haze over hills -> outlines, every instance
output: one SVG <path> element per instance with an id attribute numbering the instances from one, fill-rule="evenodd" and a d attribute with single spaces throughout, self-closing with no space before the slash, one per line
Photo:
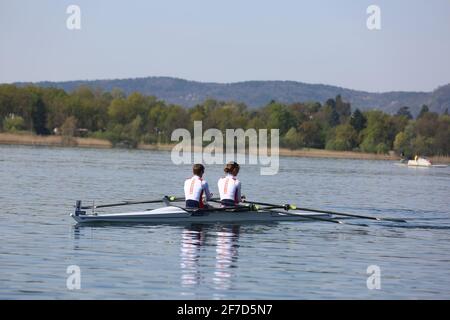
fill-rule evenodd
<path id="1" fill-rule="evenodd" d="M 395 92 L 375 93 L 360 91 L 322 84 L 310 84 L 292 81 L 250 81 L 231 83 L 198 82 L 168 77 L 146 77 L 144 78 L 55 82 L 39 82 L 34 85 L 46 87 L 56 87 L 71 91 L 82 85 L 98 88 L 109 91 L 115 88 L 120 88 L 127 94 L 135 91 L 148 95 L 153 95 L 169 103 L 190 107 L 202 102 L 206 99 L 213 98 L 218 100 L 243 102 L 250 107 L 261 107 L 273 100 L 285 103 L 316 101 L 323 102 L 340 94 L 344 100 L 351 102 L 353 109 L 358 108 L 363 110 L 372 109 L 378 109 L 388 113 L 395 113 L 401 106 L 408 106 L 413 114 L 417 114 L 423 104 L 427 104 L 431 110 L 442 114 L 450 105 L 450 84 L 442 86 L 431 92 Z M 28 83 L 19 83 L 20 86 Z"/>

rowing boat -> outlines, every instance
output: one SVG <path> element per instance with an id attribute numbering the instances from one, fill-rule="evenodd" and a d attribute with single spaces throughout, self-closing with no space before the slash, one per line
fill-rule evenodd
<path id="1" fill-rule="evenodd" d="M 115 203 L 87 206 L 81 206 L 82 200 L 76 200 L 75 212 L 70 214 L 78 223 L 151 223 L 213 223 L 222 222 L 229 223 L 252 222 L 262 223 L 284 221 L 320 221 L 339 224 L 367 227 L 367 225 L 358 223 L 357 224 L 344 222 L 334 217 L 337 216 L 379 221 L 385 221 L 406 223 L 406 220 L 395 218 L 368 216 L 359 214 L 339 212 L 320 209 L 306 208 L 302 208 L 292 204 L 275 204 L 253 201 L 249 201 L 242 197 L 243 204 L 239 204 L 229 207 L 210 207 L 198 209 L 189 209 L 172 205 L 173 202 L 184 202 L 184 198 L 172 196 L 165 196 L 161 199 L 132 201 L 123 201 Z M 97 209 L 151 203 L 164 203 L 166 207 L 141 211 L 118 213 L 100 213 L 96 211 Z M 209 199 L 213 202 L 220 203 L 217 199 Z M 87 209 L 92 209 L 91 213 L 87 213 Z"/>
<path id="2" fill-rule="evenodd" d="M 243 211 L 241 210 L 223 210 L 218 207 L 216 211 L 212 210 L 187 210 L 183 208 L 174 206 L 168 206 L 151 210 L 120 213 L 104 213 L 100 214 L 95 212 L 89 213 L 79 210 L 75 210 L 75 213 L 69 214 L 79 223 L 94 223 L 98 222 L 109 223 L 113 222 L 124 223 L 209 223 L 224 222 L 228 223 L 243 222 L 261 222 L 284 221 L 310 221 L 316 218 L 329 218 L 330 214 L 303 212 L 299 212 L 294 214 L 288 213 L 275 212 L 268 210 Z"/>

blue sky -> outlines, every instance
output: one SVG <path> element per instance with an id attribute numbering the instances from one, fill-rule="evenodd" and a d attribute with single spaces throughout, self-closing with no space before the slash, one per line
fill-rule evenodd
<path id="1" fill-rule="evenodd" d="M 255 0 L 170 0 L 158 1 L 70 0 L 0 0 L 0 83 L 20 81 L 52 81 L 140 77 L 149 76 L 171 76 L 199 81 L 232 82 L 250 80 L 292 80 L 310 83 L 322 83 L 369 91 L 383 91 L 404 90 L 429 91 L 450 81 L 450 0 L 390 0 L 376 1 L 354 0 L 279 1 Z M 71 3 L 81 7 L 81 30 L 71 31 L 66 28 L 66 9 Z M 381 8 L 381 30 L 371 31 L 366 28 L 366 8 L 374 3 Z"/>

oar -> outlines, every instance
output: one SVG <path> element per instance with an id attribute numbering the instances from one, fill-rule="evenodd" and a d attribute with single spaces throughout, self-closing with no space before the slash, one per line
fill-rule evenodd
<path id="1" fill-rule="evenodd" d="M 102 208 L 120 206 L 130 205 L 141 204 L 162 203 L 166 200 L 173 202 L 178 201 L 184 201 L 184 197 L 180 197 L 170 196 L 171 197 L 166 197 L 163 199 L 152 200 L 136 201 L 124 201 L 117 203 L 109 204 L 86 206 L 81 207 L 81 209 L 91 209 Z"/>
<path id="2" fill-rule="evenodd" d="M 346 223 L 342 221 L 334 219 L 329 219 L 321 217 L 311 216 L 298 213 L 293 213 L 282 211 L 272 210 L 275 209 L 284 209 L 286 206 L 277 205 L 273 204 L 258 203 L 252 202 L 248 202 L 252 204 L 264 205 L 266 207 L 252 206 L 247 207 L 245 206 L 240 206 L 238 205 L 234 207 L 243 208 L 249 208 L 249 210 L 255 209 L 259 211 L 263 211 L 265 210 L 277 213 L 294 216 L 299 216 L 303 217 L 307 219 L 322 221 L 334 223 L 339 224 L 355 225 L 358 226 L 368 227 L 367 225 L 363 224 L 352 224 Z M 220 203 L 220 201 L 213 199 L 210 201 Z"/>
<path id="3" fill-rule="evenodd" d="M 321 213 L 325 213 L 330 214 L 337 215 L 367 219 L 379 221 L 386 221 L 399 222 L 406 223 L 407 221 L 402 219 L 388 218 L 375 217 L 371 216 L 359 215 L 347 213 L 338 212 L 326 210 L 313 209 L 309 208 L 304 208 L 298 207 L 294 205 L 287 204 L 283 206 L 281 206 L 287 210 L 298 210 L 314 212 Z M 274 206 L 278 206 L 275 204 L 273 204 L 258 202 L 243 200 L 246 202 L 261 205 Z"/>
<path id="4" fill-rule="evenodd" d="M 342 224 L 356 226 L 368 227 L 368 225 L 364 224 L 357 224 L 347 223 L 340 220 L 324 218 L 322 217 L 311 216 L 299 213 L 294 213 L 281 211 L 273 210 L 269 210 L 269 211 L 277 213 L 282 214 L 293 216 L 297 216 L 308 219 L 320 221 L 329 222 L 338 224 Z"/>
<path id="5" fill-rule="evenodd" d="M 375 217 L 371 216 L 360 215 L 345 213 L 330 211 L 326 210 L 322 210 L 306 208 L 296 207 L 292 209 L 295 210 L 300 210 L 314 212 L 322 213 L 326 213 L 336 215 L 351 217 L 374 220 L 379 221 L 387 221 L 396 222 L 407 223 L 407 221 L 402 219 L 390 218 Z"/>

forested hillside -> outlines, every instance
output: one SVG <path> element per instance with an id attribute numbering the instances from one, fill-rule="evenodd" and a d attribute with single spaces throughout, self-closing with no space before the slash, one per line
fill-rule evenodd
<path id="1" fill-rule="evenodd" d="M 229 128 L 280 129 L 281 146 L 293 149 L 304 148 L 314 148 L 336 150 L 351 150 L 378 153 L 386 153 L 391 150 L 410 155 L 417 153 L 425 155 L 450 155 L 450 118 L 447 111 L 440 113 L 431 112 L 427 105 L 423 105 L 418 116 L 414 119 L 407 107 L 400 107 L 394 115 L 377 110 L 362 111 L 354 107 L 339 95 L 330 98 L 325 101 L 285 103 L 273 101 L 258 109 L 248 108 L 246 104 L 208 99 L 189 108 L 163 101 L 154 96 L 147 96 L 137 92 L 127 95 L 121 90 L 104 91 L 83 86 L 69 92 L 60 89 L 31 86 L 0 85 L 0 131 L 7 132 L 29 131 L 40 135 L 59 134 L 69 138 L 75 135 L 83 135 L 110 140 L 114 144 L 119 144 L 134 147 L 139 143 L 169 143 L 172 131 L 180 127 L 192 130 L 193 122 L 197 120 L 203 120 L 203 129 L 217 128 L 223 131 Z"/>
<path id="2" fill-rule="evenodd" d="M 431 111 L 441 113 L 450 107 L 450 85 L 443 86 L 432 92 L 399 92 L 373 93 L 342 88 L 334 86 L 318 84 L 309 84 L 291 81 L 249 81 L 226 84 L 216 83 L 205 83 L 166 77 L 146 77 L 148 78 L 124 79 L 87 81 L 53 82 L 42 82 L 35 85 L 46 87 L 56 87 L 70 92 L 82 85 L 86 85 L 108 91 L 119 88 L 127 94 L 138 92 L 145 95 L 153 95 L 169 103 L 192 107 L 208 99 L 216 99 L 222 101 L 232 101 L 245 103 L 248 107 L 263 107 L 273 100 L 282 103 L 290 104 L 297 102 L 317 101 L 323 103 L 329 98 L 340 95 L 354 107 L 362 110 L 377 109 L 393 115 L 400 107 L 408 106 L 414 116 L 420 112 L 421 105 L 425 104 L 429 106 Z"/>

